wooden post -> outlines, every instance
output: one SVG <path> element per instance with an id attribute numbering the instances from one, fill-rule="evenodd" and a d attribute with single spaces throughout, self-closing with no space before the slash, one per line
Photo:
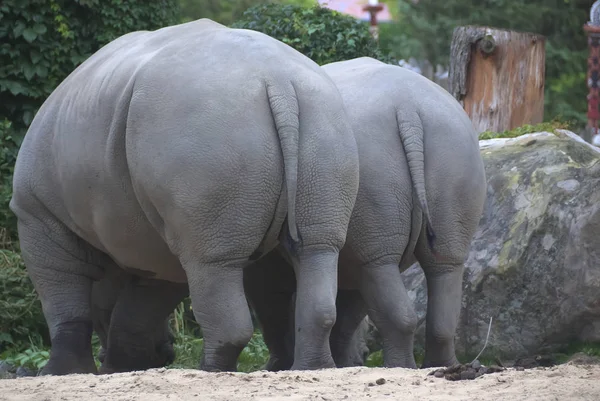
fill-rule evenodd
<path id="1" fill-rule="evenodd" d="M 543 121 L 544 105 L 545 61 L 545 37 L 537 34 L 502 30 L 488 27 L 466 26 L 456 28 L 453 34 L 449 74 L 449 91 L 460 102 L 471 119 L 475 128 L 479 132 L 490 130 L 496 132 L 512 129 L 525 124 L 536 124 Z"/>
<path id="2" fill-rule="evenodd" d="M 379 4 L 378 0 L 371 0 L 367 6 L 366 4 L 363 8 L 364 11 L 368 11 L 370 15 L 370 23 L 369 30 L 375 40 L 378 41 L 379 37 L 379 29 L 377 21 L 377 14 L 384 9 L 383 5 Z"/>

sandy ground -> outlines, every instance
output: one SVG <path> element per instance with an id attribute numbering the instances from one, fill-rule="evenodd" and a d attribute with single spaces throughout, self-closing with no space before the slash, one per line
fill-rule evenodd
<path id="1" fill-rule="evenodd" d="M 600 400 L 600 366 L 578 366 L 567 364 L 548 368 L 538 368 L 522 371 L 510 369 L 503 372 L 485 375 L 474 380 L 453 382 L 427 375 L 430 370 L 418 370 L 374 368 L 350 368 L 305 372 L 209 373 L 195 370 L 163 369 L 101 376 L 89 375 L 76 375 L 57 377 L 29 377 L 14 379 L 0 380 L 0 400 L 78 400 L 145 400 L 320 400 L 443 400 L 447 401 L 468 400 L 545 400 Z"/>

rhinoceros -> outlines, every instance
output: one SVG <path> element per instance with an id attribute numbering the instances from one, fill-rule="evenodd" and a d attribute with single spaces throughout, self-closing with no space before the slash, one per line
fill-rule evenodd
<path id="1" fill-rule="evenodd" d="M 205 348 L 200 367 L 205 370 L 235 370 L 237 357 L 254 332 L 243 286 L 243 267 L 280 244 L 293 264 L 298 281 L 294 369 L 314 369 L 334 366 L 328 340 L 335 318 L 338 251 L 343 247 L 358 188 L 358 149 L 338 90 L 329 76 L 316 63 L 284 43 L 259 32 L 228 28 L 210 20 L 203 19 L 150 31 L 129 32 L 107 44 L 76 68 L 48 97 L 35 116 L 24 139 L 15 165 L 11 210 L 17 215 L 22 257 L 40 298 L 52 341 L 51 357 L 41 374 L 59 374 L 96 372 L 91 349 L 92 322 L 90 301 L 93 282 L 101 280 L 107 270 L 119 268 L 164 288 L 172 284 L 175 295 L 183 284 L 189 288 L 195 316 L 203 331 Z M 109 329 L 105 363 L 109 371 L 129 370 L 127 352 L 136 349 L 141 337 L 176 306 L 178 296 L 164 298 L 159 309 L 152 309 L 159 301 L 147 302 L 136 291 L 155 297 L 162 296 L 149 285 L 119 295 L 110 320 L 119 323 Z"/>
<path id="2" fill-rule="evenodd" d="M 487 185 L 477 134 L 468 116 L 457 100 L 441 87 L 419 74 L 402 67 L 390 65 L 368 57 L 326 64 L 322 67 L 332 78 L 342 95 L 359 149 L 360 184 L 348 231 L 348 236 L 339 258 L 339 298 L 337 318 L 331 337 L 333 356 L 338 366 L 350 366 L 356 364 L 353 334 L 367 314 L 382 335 L 384 366 L 416 368 L 412 340 L 419 321 L 400 274 L 417 260 L 425 273 L 428 290 L 425 355 L 422 367 L 447 366 L 456 363 L 454 338 L 461 308 L 462 281 L 465 262 L 484 207 Z M 294 353 L 287 344 L 295 344 L 290 338 L 299 334 L 289 330 L 291 301 L 295 286 L 289 259 L 279 246 L 270 256 L 257 261 L 245 273 L 247 294 L 259 321 L 271 355 L 267 368 L 277 370 L 290 368 Z"/>

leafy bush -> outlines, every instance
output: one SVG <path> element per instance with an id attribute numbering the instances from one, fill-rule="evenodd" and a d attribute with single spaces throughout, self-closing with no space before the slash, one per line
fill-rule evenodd
<path id="1" fill-rule="evenodd" d="M 4 121 L 0 121 L 0 249 L 10 248 L 13 242 L 17 237 L 16 218 L 9 208 L 9 204 L 12 194 L 12 179 L 15 162 L 20 142 L 13 135 L 11 128 L 11 122 L 5 119 Z"/>
<path id="2" fill-rule="evenodd" d="M 40 105 L 61 81 L 78 65 L 103 45 L 121 35 L 134 30 L 155 29 L 176 22 L 178 11 L 176 0 L 159 0 L 155 1 L 137 0 L 75 0 L 71 1 L 57 0 L 3 0 L 0 6 L 0 70 L 0 119 L 7 118 L 12 121 L 16 130 L 20 133 L 29 125 Z"/>
<path id="3" fill-rule="evenodd" d="M 241 19 L 231 25 L 231 27 L 255 30 L 273 37 L 289 45 L 313 60 L 320 65 L 365 56 L 371 57 L 387 62 L 388 58 L 382 54 L 368 29 L 368 25 L 352 17 L 318 5 L 310 7 L 304 7 L 293 5 L 264 4 L 251 7 L 244 12 Z"/>
<path id="4" fill-rule="evenodd" d="M 49 351 L 45 349 L 41 349 L 37 347 L 32 347 L 12 357 L 8 358 L 4 361 L 16 367 L 23 366 L 27 368 L 31 369 L 35 371 L 42 368 L 47 364 L 50 355 Z"/>
<path id="5" fill-rule="evenodd" d="M 179 0 L 181 12 L 181 21 L 185 22 L 202 18 L 207 18 L 225 25 L 229 25 L 238 19 L 246 9 L 257 4 L 266 3 L 292 4 L 308 6 L 314 4 L 317 0 Z"/>
<path id="6" fill-rule="evenodd" d="M 0 251 L 0 353 L 9 347 L 19 350 L 29 349 L 31 343 L 44 344 L 49 344 L 48 331 L 41 308 L 41 304 L 26 271 L 21 258 L 17 252 L 5 249 Z"/>

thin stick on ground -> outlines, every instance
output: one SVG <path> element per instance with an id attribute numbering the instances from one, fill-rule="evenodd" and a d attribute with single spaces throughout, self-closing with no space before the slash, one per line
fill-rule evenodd
<path id="1" fill-rule="evenodd" d="M 488 343 L 490 333 L 491 329 L 492 321 L 492 317 L 490 317 L 490 321 L 489 323 L 488 330 L 486 338 L 484 345 L 482 349 L 479 353 L 474 359 L 471 363 L 472 363 L 477 360 L 481 355 L 485 349 Z"/>

